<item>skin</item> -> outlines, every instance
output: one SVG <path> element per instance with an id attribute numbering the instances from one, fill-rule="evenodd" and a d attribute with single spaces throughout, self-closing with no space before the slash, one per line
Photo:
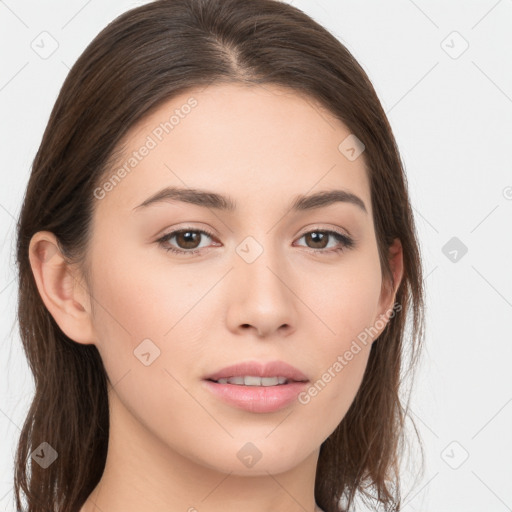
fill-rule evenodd
<path id="1" fill-rule="evenodd" d="M 283 360 L 300 369 L 313 384 L 349 349 L 356 337 L 392 308 L 403 271 L 402 253 L 399 239 L 390 249 L 389 257 L 396 284 L 394 288 L 382 281 L 364 155 L 350 162 L 337 148 L 351 131 L 313 101 L 281 87 L 217 84 L 173 98 L 129 131 L 122 161 L 143 145 L 151 131 L 192 96 L 199 102 L 126 177 L 101 199 L 95 199 L 92 237 L 87 259 L 91 270 L 90 289 L 80 277 L 79 269 L 64 261 L 52 232 L 38 232 L 30 242 L 30 261 L 41 297 L 63 332 L 78 343 L 97 345 L 109 377 L 110 435 L 108 456 L 104 475 L 80 512 L 126 512 L 148 510 L 154 512 L 315 511 L 314 482 L 320 446 L 344 417 L 360 385 L 371 346 L 386 324 L 375 335 L 308 404 L 294 403 L 273 413 L 255 413 L 236 408 L 219 400 L 203 387 L 202 378 L 225 366 L 245 360 Z M 237 204 L 235 212 L 224 212 L 183 202 L 162 202 L 134 211 L 136 206 L 165 186 L 205 189 L 230 196 Z M 289 210 L 295 195 L 342 188 L 356 194 L 365 202 L 367 213 L 351 203 L 340 202 L 301 213 Z M 156 240 L 163 235 L 184 227 L 209 230 L 216 236 L 198 235 L 199 253 L 192 256 L 169 253 Z M 356 240 L 354 247 L 338 252 L 325 252 L 342 245 L 331 235 L 326 249 L 304 234 L 334 229 Z M 249 265 L 235 250 L 247 236 L 252 236 L 264 251 Z M 160 356 L 146 367 L 133 352 L 148 337 L 160 350 Z M 250 441 L 263 456 L 253 467 L 246 467 L 236 455 Z M 186 240 L 174 237 L 166 245 L 187 251 Z M 319 247 L 325 254 L 312 252 Z"/>

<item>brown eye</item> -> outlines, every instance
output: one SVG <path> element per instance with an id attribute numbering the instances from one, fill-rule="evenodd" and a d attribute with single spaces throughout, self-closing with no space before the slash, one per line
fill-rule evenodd
<path id="1" fill-rule="evenodd" d="M 167 251 L 170 251 L 182 255 L 198 253 L 205 246 L 199 247 L 204 237 L 212 239 L 213 235 L 206 231 L 197 229 L 183 229 L 179 230 L 173 231 L 165 235 L 156 241 Z M 174 238 L 175 240 L 172 244 L 170 243 Z"/>
<path id="2" fill-rule="evenodd" d="M 301 238 L 304 238 L 306 242 L 306 246 L 315 252 L 318 252 L 324 254 L 331 254 L 352 248 L 355 244 L 354 240 L 347 236 L 332 230 L 315 230 L 304 234 Z M 338 247 L 335 246 L 328 248 L 330 242 L 333 238 L 338 241 Z"/>

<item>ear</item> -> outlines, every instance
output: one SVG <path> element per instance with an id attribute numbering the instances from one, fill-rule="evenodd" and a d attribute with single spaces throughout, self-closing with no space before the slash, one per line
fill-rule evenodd
<path id="1" fill-rule="evenodd" d="M 374 342 L 386 326 L 391 316 L 394 316 L 394 307 L 397 291 L 403 278 L 403 252 L 400 239 L 395 238 L 388 251 L 388 259 L 391 272 L 393 276 L 394 284 L 387 278 L 383 280 L 381 290 L 378 306 L 378 313 L 374 320 L 374 324 L 379 333 L 374 338 Z"/>
<path id="2" fill-rule="evenodd" d="M 39 293 L 46 307 L 60 328 L 70 339 L 83 344 L 93 344 L 96 340 L 91 320 L 90 295 L 85 285 L 79 279 L 79 274 L 68 262 L 61 252 L 54 234 L 48 231 L 40 231 L 33 235 L 29 245 L 29 260 Z"/>

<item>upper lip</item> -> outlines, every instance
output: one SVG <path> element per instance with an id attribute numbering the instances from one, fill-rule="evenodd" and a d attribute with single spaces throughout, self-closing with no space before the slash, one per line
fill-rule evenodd
<path id="1" fill-rule="evenodd" d="M 280 361 L 261 362 L 253 361 L 245 361 L 221 369 L 205 377 L 206 380 L 217 380 L 222 378 L 226 378 L 238 376 L 276 377 L 281 376 L 290 381 L 308 381 L 308 379 L 301 371 L 287 363 Z"/>

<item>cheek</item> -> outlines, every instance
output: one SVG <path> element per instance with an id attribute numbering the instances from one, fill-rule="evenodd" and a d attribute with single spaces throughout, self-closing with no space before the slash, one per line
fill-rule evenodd
<path id="1" fill-rule="evenodd" d="M 110 330 L 104 334 L 113 335 L 110 329 L 121 334 L 122 338 L 130 337 L 134 343 L 143 339 L 153 337 L 160 340 L 178 321 L 191 306 L 196 291 L 194 283 L 189 283 L 178 267 L 170 273 L 169 267 L 159 266 L 144 254 L 154 249 L 146 248 L 123 247 L 122 242 L 115 244 L 111 242 L 107 245 L 98 243 L 95 255 L 94 272 L 94 296 L 98 305 L 95 321 L 98 328 Z"/>
<path id="2" fill-rule="evenodd" d="M 324 335 L 316 337 L 316 348 L 311 355 L 319 371 L 310 386 L 298 399 L 305 406 L 312 421 L 318 423 L 317 428 L 324 432 L 326 436 L 333 431 L 346 414 L 359 388 L 366 368 L 371 347 L 371 330 L 376 318 L 381 287 L 381 278 L 379 262 L 376 254 L 360 255 L 336 273 L 330 273 L 328 285 L 324 279 L 321 285 L 314 288 L 312 279 L 303 282 L 302 295 L 307 296 L 306 289 L 316 290 L 307 297 L 311 304 L 315 304 L 315 311 L 322 321 L 321 329 Z"/>
<path id="3" fill-rule="evenodd" d="M 122 376 L 136 362 L 141 363 L 134 356 L 134 350 L 145 340 L 152 340 L 157 347 L 161 346 L 164 333 L 172 326 L 173 318 L 172 305 L 166 304 L 161 295 L 157 296 L 152 272 L 132 251 L 123 251 L 120 245 L 115 245 L 110 239 L 109 243 L 98 244 L 94 256 L 93 273 L 94 279 L 93 284 L 94 310 L 93 321 L 98 340 L 98 347 L 110 378 L 114 381 Z"/>
<path id="4" fill-rule="evenodd" d="M 95 252 L 93 291 L 95 303 L 93 321 L 98 340 L 98 348 L 111 382 L 116 382 L 129 371 L 134 376 L 142 372 L 137 378 L 147 389 L 156 389 L 162 385 L 158 378 L 171 380 L 165 369 L 181 380 L 183 374 L 193 368 L 193 362 L 199 360 L 204 349 L 201 343 L 206 331 L 212 324 L 214 314 L 211 297 L 208 293 L 218 276 L 206 276 L 184 271 L 178 264 L 172 269 L 164 257 L 151 262 L 144 258 L 143 250 L 123 250 L 121 243 L 108 243 L 103 239 L 102 249 Z M 177 386 L 176 382 L 170 382 L 171 388 Z"/>
<path id="5" fill-rule="evenodd" d="M 116 254 L 113 249 L 107 265 L 95 265 L 93 286 L 96 303 L 93 321 L 99 341 L 98 348 L 108 376 L 115 393 L 125 408 L 147 429 L 156 433 L 166 432 L 169 439 L 180 437 L 180 432 L 186 431 L 187 425 L 175 420 L 174 411 L 180 410 L 180 417 L 187 418 L 191 415 L 201 415 L 201 409 L 187 392 L 186 376 L 200 353 L 200 347 L 194 344 L 191 322 L 197 326 L 194 304 L 207 288 L 206 283 L 198 290 L 178 271 L 170 275 L 168 270 L 164 280 L 158 268 L 141 264 L 142 258 L 123 255 L 123 251 L 116 249 Z M 121 407 L 118 414 L 125 414 Z"/>
<path id="6" fill-rule="evenodd" d="M 324 350 L 332 355 L 332 351 L 343 350 L 346 344 L 356 337 L 373 323 L 377 314 L 381 288 L 381 278 L 380 267 L 376 251 L 369 251 L 365 253 L 361 252 L 352 254 L 335 269 L 322 270 L 318 273 L 305 272 L 301 279 L 296 280 L 302 284 L 298 291 L 322 325 L 322 339 L 325 343 Z"/>
<path id="7" fill-rule="evenodd" d="M 323 339 L 318 340 L 318 348 L 314 357 L 316 361 L 316 367 L 320 369 L 310 384 L 298 397 L 299 403 L 305 407 L 305 414 L 313 424 L 312 428 L 321 433 L 324 440 L 330 435 L 342 420 L 353 402 L 361 383 L 367 364 L 371 348 L 371 340 L 366 331 L 370 325 L 371 307 L 363 307 L 364 302 L 349 304 L 344 311 L 337 316 L 332 316 L 331 321 L 337 334 L 329 340 Z"/>

